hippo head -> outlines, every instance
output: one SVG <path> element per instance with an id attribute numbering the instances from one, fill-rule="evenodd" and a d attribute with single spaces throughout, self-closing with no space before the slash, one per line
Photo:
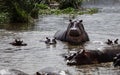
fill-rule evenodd
<path id="1" fill-rule="evenodd" d="M 78 21 L 79 22 L 75 21 L 69 20 L 70 21 L 69 25 L 67 29 L 67 33 L 66 37 L 67 41 L 73 43 L 78 44 L 76 43 L 81 43 L 86 40 L 84 39 L 88 36 L 84 36 L 86 35 L 86 31 L 85 33 L 83 25 L 82 22 L 82 20 Z"/>
<path id="2" fill-rule="evenodd" d="M 83 50 L 81 51 L 76 53 L 74 57 L 73 55 L 73 58 L 68 61 L 67 62 L 68 65 L 77 65 L 90 64 L 91 62 L 91 60 L 87 53 L 86 54 L 85 50 Z"/>

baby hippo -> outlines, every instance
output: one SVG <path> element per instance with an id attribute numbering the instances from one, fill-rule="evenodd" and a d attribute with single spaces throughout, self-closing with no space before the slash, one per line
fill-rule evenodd
<path id="1" fill-rule="evenodd" d="M 50 45 L 58 43 L 56 41 L 56 38 L 51 39 L 50 40 L 47 36 L 46 39 L 45 43 Z"/>
<path id="2" fill-rule="evenodd" d="M 111 45 L 118 44 L 118 40 L 120 39 L 116 39 L 113 41 L 109 39 L 108 39 L 106 43 L 107 45 Z"/>
<path id="3" fill-rule="evenodd" d="M 68 71 L 66 72 L 67 71 L 62 71 L 54 68 L 48 67 L 49 68 L 45 68 L 41 70 L 40 71 L 35 73 L 36 74 L 29 74 L 32 75 L 71 75 Z M 0 70 L 0 75 L 30 75 L 19 70 L 13 69 L 4 69 Z"/>
<path id="4" fill-rule="evenodd" d="M 40 71 L 35 73 L 34 75 L 72 75 L 70 73 L 65 71 L 61 71 L 57 69 L 50 67 L 46 67 L 48 68 L 45 68 L 41 70 Z"/>
<path id="5" fill-rule="evenodd" d="M 14 46 L 26 46 L 28 44 L 24 43 L 23 44 L 23 40 L 17 39 L 15 39 L 14 42 L 9 43 Z"/>

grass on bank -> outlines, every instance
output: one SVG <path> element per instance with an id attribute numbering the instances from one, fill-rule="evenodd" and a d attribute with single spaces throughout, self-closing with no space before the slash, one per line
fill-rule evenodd
<path id="1" fill-rule="evenodd" d="M 37 4 L 37 6 L 39 10 L 39 14 L 42 15 L 48 15 L 55 14 L 53 15 L 67 14 L 76 14 L 80 15 L 87 14 L 93 14 L 98 12 L 98 9 L 96 8 L 87 8 L 75 9 L 71 7 L 65 8 L 67 9 L 62 9 L 62 10 L 57 7 L 54 9 L 51 8 L 44 4 Z"/>
<path id="2" fill-rule="evenodd" d="M 75 9 L 71 8 L 67 8 L 62 10 L 58 9 L 40 9 L 39 12 L 40 15 L 49 15 L 54 14 L 55 15 L 68 14 L 75 14 L 79 15 L 88 14 L 93 14 L 98 12 L 98 9 L 97 8 L 93 8 L 81 9 Z"/>
<path id="3" fill-rule="evenodd" d="M 55 8 L 53 9 L 44 4 L 37 4 L 36 6 L 38 10 L 39 8 L 39 12 L 37 13 L 31 13 L 32 15 L 31 16 L 37 15 L 36 16 L 39 14 L 40 15 L 58 15 L 65 14 L 74 15 L 72 16 L 77 15 L 89 14 L 93 14 L 98 12 L 98 9 L 96 8 L 88 8 L 76 9 L 69 7 L 65 9 L 59 10 L 61 9 Z M 1 23 L 5 23 L 9 22 L 8 13 L 5 13 L 1 12 L 0 15 L 0 25 Z M 24 15 L 24 17 L 25 17 L 25 16 Z M 19 18 L 19 17 L 18 16 L 18 18 Z M 29 19 L 30 19 L 30 18 L 29 17 Z"/>
<path id="4" fill-rule="evenodd" d="M 7 17 L 8 13 L 5 13 L 1 12 L 0 15 L 0 24 L 3 23 L 5 23 L 9 21 L 9 19 Z"/>

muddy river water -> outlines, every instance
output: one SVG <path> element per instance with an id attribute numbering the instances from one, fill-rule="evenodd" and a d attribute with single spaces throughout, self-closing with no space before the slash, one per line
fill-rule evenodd
<path id="1" fill-rule="evenodd" d="M 119 75 L 120 73 L 120 72 L 119 68 L 114 68 L 112 64 L 112 62 L 108 63 L 95 64 L 91 65 L 74 66 L 70 66 L 66 65 L 66 63 L 63 57 L 63 54 L 69 53 L 70 51 L 79 50 L 80 46 L 73 46 L 68 44 L 64 42 L 59 41 L 58 40 L 56 45 L 47 45 L 43 42 L 45 39 L 45 37 L 48 37 L 53 38 L 54 34 L 59 30 L 67 28 L 69 22 L 68 20 L 70 19 L 69 15 L 49 15 L 45 16 L 39 16 L 39 18 L 35 23 L 35 25 L 27 25 L 25 26 L 20 24 L 14 25 L 1 25 L 0 28 L 0 69 L 10 68 L 14 68 L 20 70 L 21 70 L 29 74 L 32 74 L 39 70 L 43 68 L 49 67 L 53 67 L 57 68 L 61 70 L 66 70 L 70 72 L 71 74 L 76 75 Z M 114 40 L 117 38 L 120 38 L 120 11 L 118 10 L 114 10 L 117 8 L 113 7 L 110 7 L 112 8 L 105 7 L 107 8 L 101 8 L 100 10 L 101 12 L 91 15 L 86 14 L 84 15 L 79 15 L 75 16 L 75 19 L 80 20 L 82 19 L 83 21 L 84 26 L 89 36 L 91 44 L 86 45 L 86 48 L 91 49 L 97 49 L 101 46 L 96 45 L 102 42 L 105 42 L 108 38 Z M 28 44 L 27 46 L 21 47 L 13 46 L 8 43 L 12 42 L 14 39 L 15 38 L 20 38 L 24 40 L 24 42 Z M 113 9 L 111 13 L 111 8 Z"/>

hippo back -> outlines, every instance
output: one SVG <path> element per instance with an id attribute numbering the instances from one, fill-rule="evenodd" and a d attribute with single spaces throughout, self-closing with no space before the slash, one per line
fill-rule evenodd
<path id="1" fill-rule="evenodd" d="M 2 69 L 4 70 L 0 70 L 0 75 L 29 75 L 19 70 L 13 69 Z"/>
<path id="2" fill-rule="evenodd" d="M 66 41 L 65 37 L 66 39 L 66 34 L 67 30 L 60 30 L 56 32 L 54 36 L 55 38 L 62 41 Z"/>
<path id="3" fill-rule="evenodd" d="M 34 75 L 72 75 L 70 73 L 63 71 L 60 70 L 56 68 L 48 67 L 46 68 L 45 68 L 35 73 Z"/>
<path id="4" fill-rule="evenodd" d="M 69 65 L 77 65 L 90 64 L 97 63 L 108 62 L 112 62 L 117 53 L 120 53 L 120 45 L 115 46 L 117 45 L 113 46 L 115 45 L 113 45 L 109 47 L 106 47 L 102 50 L 83 50 L 79 52 L 79 50 L 77 53 L 73 54 L 75 56 L 68 56 L 66 60 L 70 60 L 66 63 Z"/>

